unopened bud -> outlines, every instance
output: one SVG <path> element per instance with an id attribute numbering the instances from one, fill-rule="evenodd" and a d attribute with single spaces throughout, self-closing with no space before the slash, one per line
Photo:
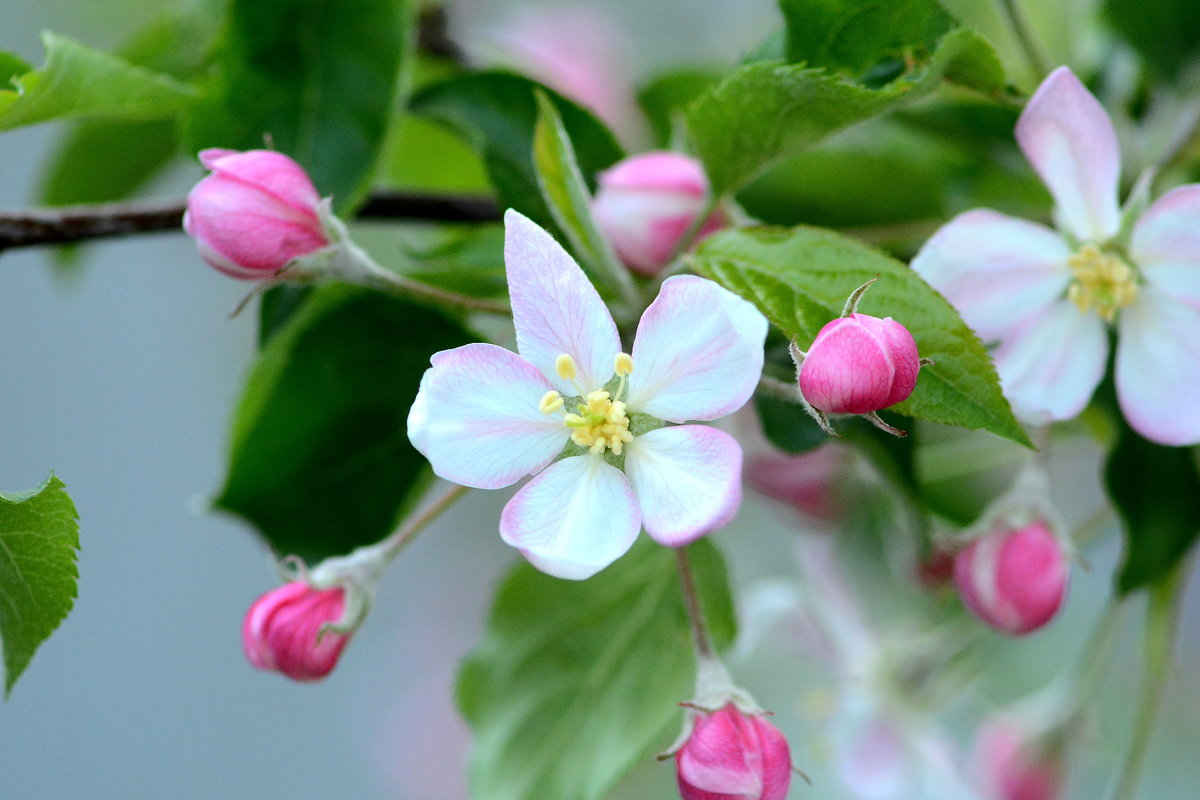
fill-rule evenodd
<path id="1" fill-rule="evenodd" d="M 715 712 L 697 711 L 690 736 L 676 754 L 677 776 L 679 790 L 683 800 L 783 800 L 787 794 L 792 772 L 789 746 L 781 732 L 767 720 L 763 713 L 744 713 L 731 702 Z"/>
<path id="2" fill-rule="evenodd" d="M 975 755 L 981 794 L 987 800 L 1057 800 L 1061 795 L 1064 778 L 1064 765 L 1060 747 L 1056 749 L 1046 736 L 1033 735 L 1014 720 L 995 718 L 982 727 L 976 741 Z"/>
<path id="3" fill-rule="evenodd" d="M 305 171 L 292 159 L 275 151 L 257 150 L 241 152 L 222 149 L 206 149 L 199 154 L 200 162 L 213 172 L 195 185 L 188 196 L 183 228 L 196 242 L 202 258 L 213 267 L 235 278 L 250 280 L 269 278 L 294 259 L 324 248 L 329 244 L 318 213 L 320 197 Z"/>
<path id="4" fill-rule="evenodd" d="M 808 404 L 822 412 L 836 414 L 866 414 L 887 408 L 908 398 L 915 387 L 921 364 L 914 339 L 905 327 L 889 317 L 883 319 L 859 313 L 829 321 L 819 332 L 800 364 L 798 378 L 800 391 Z"/>
<path id="5" fill-rule="evenodd" d="M 1027 634 L 1043 626 L 1055 616 L 1064 598 L 1069 576 L 1067 559 L 1061 544 L 1046 522 L 1040 520 L 1019 529 L 1000 528 L 977 539 L 955 557 L 954 577 L 961 597 L 973 614 L 996 630 L 1014 636 Z"/>
<path id="6" fill-rule="evenodd" d="M 665 151 L 656 151 L 627 158 L 598 176 L 598 190 L 591 206 L 596 223 L 622 260 L 634 271 L 647 275 L 654 275 L 665 266 L 686 232 L 705 208 L 708 192 L 708 182 L 700 162 L 682 154 Z M 718 209 L 705 221 L 698 234 L 697 240 L 729 224 L 726 214 Z"/>
<path id="7" fill-rule="evenodd" d="M 244 652 L 251 665 L 259 669 L 277 671 L 296 681 L 313 681 L 323 678 L 333 670 L 351 634 L 321 628 L 340 622 L 345 609 L 345 591 L 340 587 L 318 590 L 303 581 L 295 581 L 279 587 L 261 596 L 248 610 L 242 630 Z"/>

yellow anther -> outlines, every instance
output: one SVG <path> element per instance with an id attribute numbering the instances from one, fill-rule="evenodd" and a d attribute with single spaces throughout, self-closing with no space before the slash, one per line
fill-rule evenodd
<path id="1" fill-rule="evenodd" d="M 564 401 L 561 395 L 558 391 L 552 390 L 546 392 L 539 403 L 539 410 L 544 414 L 551 414 L 563 408 Z"/>
<path id="2" fill-rule="evenodd" d="M 571 439 L 578 446 L 588 448 L 591 453 L 599 455 L 609 448 L 618 456 L 622 453 L 624 445 L 633 440 L 624 403 L 612 400 L 608 391 L 598 390 L 589 393 L 583 402 L 576 406 L 577 413 L 569 413 L 564 416 L 564 424 L 572 430 Z"/>
<path id="3" fill-rule="evenodd" d="M 1138 288 L 1135 271 L 1117 255 L 1103 251 L 1088 243 L 1067 260 L 1074 279 L 1068 290 L 1068 297 L 1082 313 L 1093 309 L 1105 321 L 1112 322 L 1118 310 L 1131 304 L 1137 298 Z"/>
<path id="4" fill-rule="evenodd" d="M 614 371 L 617 376 L 623 377 L 633 372 L 633 362 L 632 358 L 629 354 L 622 352 L 615 356 Z"/>
<path id="5" fill-rule="evenodd" d="M 575 380 L 577 373 L 576 365 L 570 354 L 562 353 L 556 358 L 555 367 L 557 373 L 563 380 Z"/>

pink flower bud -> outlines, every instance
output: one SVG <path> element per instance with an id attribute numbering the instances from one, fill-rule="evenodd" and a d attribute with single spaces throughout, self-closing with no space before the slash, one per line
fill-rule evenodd
<path id="1" fill-rule="evenodd" d="M 641 154 L 625 159 L 598 176 L 599 187 L 591 206 L 597 225 L 613 246 L 618 255 L 631 269 L 646 275 L 654 275 L 666 264 L 684 234 L 703 210 L 708 192 L 708 181 L 701 165 L 694 159 L 678 153 L 660 151 Z M 707 219 L 699 233 L 698 239 L 710 234 L 729 223 L 725 213 L 719 209 Z"/>
<path id="2" fill-rule="evenodd" d="M 787 454 L 768 452 L 747 457 L 744 469 L 744 477 L 748 486 L 763 495 L 787 504 L 804 515 L 819 521 L 830 522 L 838 520 L 844 512 L 847 498 L 843 486 L 845 482 L 843 474 L 847 461 L 845 452 L 833 445 L 825 445 L 809 452 L 798 454 Z"/>
<path id="3" fill-rule="evenodd" d="M 258 669 L 278 671 L 297 681 L 311 681 L 323 678 L 334 668 L 350 635 L 329 630 L 322 635 L 320 630 L 325 623 L 336 623 L 341 619 L 345 605 L 344 590 L 340 587 L 322 590 L 315 589 L 302 580 L 281 586 L 261 596 L 248 610 L 242 630 L 244 652 L 251 665 Z"/>
<path id="4" fill-rule="evenodd" d="M 676 754 L 678 786 L 683 800 L 783 800 L 787 795 L 792 769 L 789 747 L 785 738 L 762 714 L 746 714 L 739 710 L 732 702 L 715 712 L 698 712 L 689 738 Z"/>
<path id="5" fill-rule="evenodd" d="M 977 617 L 998 631 L 1015 636 L 1029 633 L 1048 623 L 1057 612 L 1064 597 L 1069 575 L 1066 558 L 1061 545 L 1045 521 L 1040 520 L 1018 530 L 1002 528 L 979 538 L 956 556 L 954 572 L 955 581 L 964 603 Z"/>
<path id="6" fill-rule="evenodd" d="M 329 244 L 318 215 L 320 198 L 306 172 L 289 157 L 273 151 L 257 150 L 243 152 L 221 149 L 206 149 L 199 154 L 199 161 L 213 173 L 200 180 L 189 194 L 183 222 L 184 230 L 196 240 L 201 257 L 213 267 L 235 278 L 244 279 L 261 279 L 270 277 L 293 259 L 320 249 Z"/>
<path id="7" fill-rule="evenodd" d="M 976 741 L 975 758 L 981 791 L 986 800 L 1055 800 L 1060 796 L 1064 779 L 1064 766 L 1061 753 L 1042 737 L 1032 736 L 1016 721 L 997 717 L 983 726 Z"/>
<path id="8" fill-rule="evenodd" d="M 908 329 L 889 317 L 881 319 L 860 313 L 831 320 L 819 332 L 804 358 L 799 371 L 799 388 L 805 400 L 816 409 L 828 413 L 864 414 L 884 409 L 906 399 L 915 387 L 920 365 L 916 344 Z"/>

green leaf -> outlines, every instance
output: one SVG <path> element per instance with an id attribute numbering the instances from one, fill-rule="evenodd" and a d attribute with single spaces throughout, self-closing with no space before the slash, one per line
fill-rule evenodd
<path id="1" fill-rule="evenodd" d="M 1105 8 L 1113 23 L 1113 29 L 1137 49 L 1148 64 L 1169 80 L 1186 77 L 1184 69 L 1195 64 L 1200 57 L 1200 6 L 1193 0 L 1158 0 L 1150 5 L 1144 0 L 1106 0 Z"/>
<path id="2" fill-rule="evenodd" d="M 684 70 L 663 75 L 655 79 L 638 91 L 637 100 L 649 121 L 657 146 L 671 148 L 678 127 L 682 128 L 687 107 L 717 82 L 720 74 L 697 70 Z"/>
<path id="3" fill-rule="evenodd" d="M 879 275 L 859 306 L 860 311 L 880 317 L 891 316 L 904 324 L 915 337 L 920 354 L 937 362 L 923 369 L 912 397 L 891 409 L 903 414 L 940 423 L 984 430 L 1032 446 L 1001 393 L 995 370 L 981 342 L 946 300 L 903 264 L 886 255 L 833 232 L 815 228 L 799 227 L 791 229 L 750 229 L 721 232 L 703 241 L 692 258 L 696 269 L 754 303 L 787 336 L 797 341 L 802 349 L 808 349 L 821 326 L 840 314 L 846 299 L 855 288 Z"/>
<path id="4" fill-rule="evenodd" d="M 6 51 L 0 51 L 0 88 L 7 88 L 12 78 L 22 75 L 33 70 L 33 67 L 17 55 Z"/>
<path id="5" fill-rule="evenodd" d="M 333 195 L 336 211 L 351 209 L 365 195 L 383 146 L 399 87 L 402 57 L 409 41 L 409 7 L 403 0 L 356 0 L 352 2 L 328 2 L 324 0 L 232 0 L 228 8 L 225 33 L 217 57 L 218 74 L 192 118 L 189 130 L 190 148 L 225 147 L 236 149 L 262 148 L 267 135 L 276 149 L 291 156 L 307 168 L 320 193 Z"/>
<path id="6" fill-rule="evenodd" d="M 420 248 L 408 247 L 404 274 L 422 283 L 475 297 L 490 298 L 502 298 L 507 296 L 508 290 L 503 254 L 504 230 L 501 225 L 476 224 L 456 229 L 447 225 L 428 230 L 429 244 Z"/>
<path id="7" fill-rule="evenodd" d="M 872 89 L 817 69 L 772 62 L 748 64 L 734 71 L 691 106 L 687 122 L 696 150 L 718 195 L 733 191 L 772 163 L 811 147 L 831 134 L 856 123 L 900 107 L 932 92 L 944 81 L 993 94 L 1004 86 L 1004 72 L 990 44 L 974 33 L 961 29 L 946 34 L 928 63 L 909 72 L 882 88 Z"/>
<path id="8" fill-rule="evenodd" d="M 116 201 L 127 198 L 153 178 L 180 151 L 177 119 L 165 118 L 154 120 L 133 120 L 107 119 L 82 121 L 69 130 L 51 157 L 39 191 L 39 203 L 51 205 Z M 192 81 L 199 76 L 207 63 L 217 18 L 208 2 L 178 10 L 173 9 L 155 18 L 116 51 L 116 55 L 132 65 L 161 73 L 181 81 Z"/>
<path id="9" fill-rule="evenodd" d="M 825 67 L 858 76 L 884 59 L 910 57 L 926 54 L 951 27 L 953 20 L 935 0 L 779 0 L 787 28 L 787 50 L 789 62 L 805 62 L 812 67 Z"/>
<path id="10" fill-rule="evenodd" d="M 666 746 L 683 721 L 678 703 L 691 697 L 695 662 L 673 552 L 643 538 L 629 553 L 601 573 L 581 583 L 552 578 L 523 563 L 512 571 L 499 589 L 483 639 L 462 663 L 457 690 L 459 705 L 475 736 L 470 768 L 474 796 L 488 800 L 600 800 L 633 764 Z M 688 548 L 708 624 L 719 647 L 732 641 L 734 625 L 723 560 L 712 545 L 704 540 Z"/>
<path id="11" fill-rule="evenodd" d="M 591 189 L 595 187 L 595 175 L 622 157 L 621 148 L 606 127 L 588 111 L 525 77 L 499 72 L 486 72 L 459 77 L 431 86 L 417 94 L 409 105 L 413 113 L 435 120 L 453 129 L 482 155 L 491 181 L 503 206 L 514 208 L 544 226 L 553 227 L 553 218 L 541 194 L 532 155 L 538 108 L 535 91 L 543 91 L 551 100 L 573 145 L 580 173 Z"/>
<path id="12" fill-rule="evenodd" d="M 789 454 L 797 454 L 811 451 L 830 441 L 830 437 L 817 424 L 813 419 L 799 404 L 760 393 L 754 396 L 755 411 L 759 418 L 763 432 L 772 445 Z"/>
<path id="13" fill-rule="evenodd" d="M 537 91 L 538 115 L 534 133 L 533 157 L 539 188 L 555 222 L 565 234 L 577 258 L 595 275 L 636 302 L 637 294 L 628 271 L 619 261 L 611 246 L 595 225 L 591 211 L 591 195 L 579 169 L 572 144 L 554 104 L 544 92 Z"/>
<path id="14" fill-rule="evenodd" d="M 1106 465 L 1105 478 L 1108 492 L 1122 520 L 1126 536 L 1126 555 L 1117 579 L 1118 590 L 1126 594 L 1169 578 L 1175 566 L 1191 548 L 1200 532 L 1200 479 L 1194 449 L 1166 447 L 1147 441 L 1122 422 L 1119 437 Z"/>
<path id="15" fill-rule="evenodd" d="M 229 474 L 215 505 L 251 521 L 277 554 L 296 554 L 311 562 L 386 537 L 418 495 L 429 475 L 425 461 L 407 441 L 406 418 L 431 352 L 458 346 L 474 339 L 457 323 L 433 311 L 387 295 L 338 284 L 318 289 L 265 345 L 249 377 L 234 419 Z"/>
<path id="16" fill-rule="evenodd" d="M 6 697 L 41 643 L 47 639 L 71 610 L 77 591 L 76 553 L 79 547 L 77 512 L 61 480 L 52 474 L 39 488 L 26 492 L 0 495 L 0 639 L 3 643 Z"/>
<path id="17" fill-rule="evenodd" d="M 144 120 L 169 118 L 190 106 L 196 97 L 193 89 L 166 76 L 133 66 L 114 56 L 94 50 L 64 37 L 46 31 L 42 36 L 47 55 L 45 67 L 13 78 L 14 89 L 0 89 L 0 131 L 57 119 L 74 119 L 101 117 Z"/>

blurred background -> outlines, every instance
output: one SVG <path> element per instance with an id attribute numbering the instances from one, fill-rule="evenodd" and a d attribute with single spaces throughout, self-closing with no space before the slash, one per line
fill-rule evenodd
<path id="1" fill-rule="evenodd" d="M 0 799 L 17 800 L 96 798 L 380 798 L 430 800 L 465 798 L 466 729 L 454 710 L 451 692 L 455 664 L 478 637 L 492 588 L 515 554 L 500 542 L 495 526 L 506 492 L 473 493 L 420 537 L 386 576 L 374 611 L 328 681 L 303 686 L 247 667 L 238 635 L 246 606 L 276 582 L 266 551 L 243 523 L 203 511 L 222 480 L 229 419 L 255 349 L 255 314 L 226 318 L 248 288 L 205 268 L 183 234 L 159 234 L 88 245 L 79 270 L 57 270 L 50 250 L 18 250 L 0 255 L 0 491 L 36 487 L 52 469 L 64 480 L 82 516 L 79 595 L 73 613 L 42 647 L 0 712 Z M 614 0 L 589 4 L 623 53 L 620 79 L 635 84 L 703 52 L 706 65 L 730 65 L 778 25 L 774 4 L 765 0 Z M 831 763 L 820 667 L 803 658 L 784 626 L 775 626 L 735 669 L 793 743 L 794 759 L 813 777 L 814 789 L 795 783 L 791 797 L 845 798 Z M 1038 687 L 1073 657 L 1110 585 L 1119 544 L 1110 519 L 1075 569 L 1068 608 L 1048 631 L 1025 641 L 986 639 L 987 678 L 965 689 L 1003 703 Z M 1200 594 L 1193 580 L 1175 671 L 1149 760 L 1142 798 L 1181 800 L 1195 797 L 1195 742 L 1200 740 L 1200 687 L 1193 679 L 1200 662 Z M 0 46 L 40 65 L 39 31 L 47 28 L 106 50 L 123 40 L 159 3 L 146 0 L 0 0 Z M 789 571 L 797 556 L 789 530 L 808 523 L 755 498 L 718 538 L 740 588 Z M 1081 754 L 1069 797 L 1102 797 L 1126 744 L 1138 662 L 1123 655 L 1109 680 L 1090 749 Z M 453 31 L 481 63 L 520 61 L 506 32 L 545 20 L 544 4 L 478 0 L 452 8 Z M 63 131 L 53 124 L 3 134 L 0 161 L 0 209 L 22 209 L 36 197 L 45 156 Z M 1086 517 L 1099 502 L 1098 455 L 1083 444 L 1063 448 L 1061 497 L 1074 518 Z M 674 797 L 672 766 L 648 763 L 613 795 L 626 799 Z M 202 173 L 182 165 L 148 187 L 146 197 L 179 198 Z M 867 600 L 868 613 L 889 609 L 877 624 L 886 628 L 904 606 L 885 593 Z M 1137 647 L 1137 602 L 1125 630 L 1125 650 Z M 627 139 L 637 140 L 639 121 L 626 117 Z M 963 721 L 950 719 L 950 735 L 965 738 Z M 869 571 L 851 578 L 870 589 Z"/>

